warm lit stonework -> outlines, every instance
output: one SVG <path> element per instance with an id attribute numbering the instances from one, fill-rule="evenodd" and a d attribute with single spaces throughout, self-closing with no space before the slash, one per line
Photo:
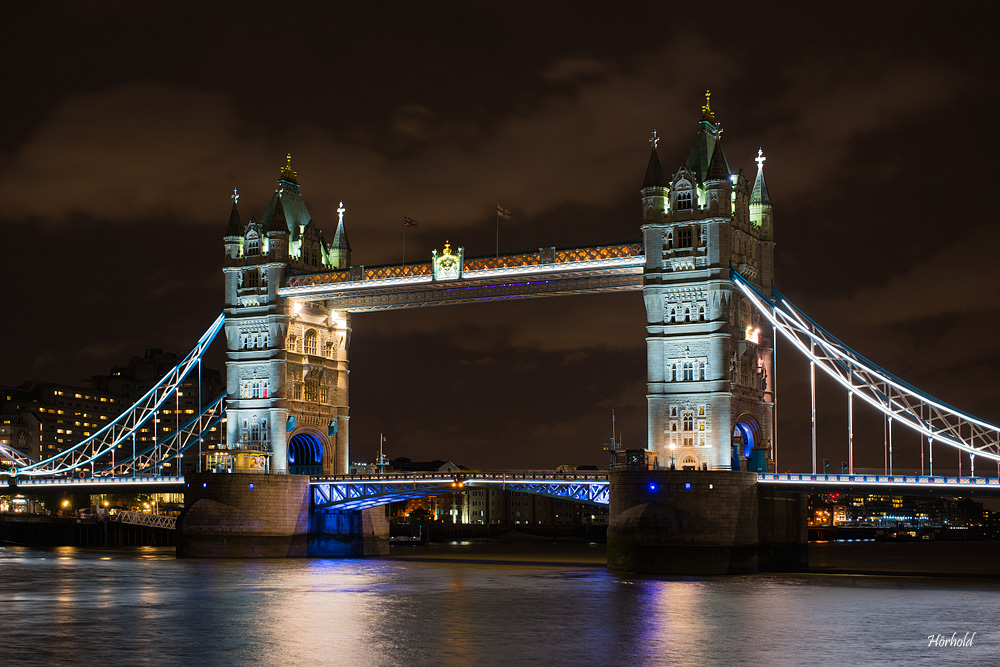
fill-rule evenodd
<path id="1" fill-rule="evenodd" d="M 236 192 L 225 239 L 225 267 L 228 411 L 226 444 L 231 449 L 260 453 L 260 457 L 242 457 L 254 468 L 280 473 L 337 474 L 346 472 L 348 459 L 348 349 L 350 338 L 350 314 L 316 303 L 278 297 L 277 290 L 288 277 L 301 273 L 313 273 L 348 268 L 351 250 L 345 233 L 343 204 L 338 210 L 339 220 L 333 243 L 329 244 L 314 224 L 299 191 L 297 176 L 288 164 L 283 168 L 275 191 L 260 222 L 252 217 L 245 225 L 239 217 Z"/>
<path id="2" fill-rule="evenodd" d="M 657 452 L 660 466 L 681 469 L 724 469 L 766 471 L 770 461 L 774 429 L 774 377 L 772 332 L 760 315 L 734 287 L 729 271 L 737 270 L 769 296 L 773 277 L 773 235 L 771 206 L 764 180 L 760 155 L 755 183 L 751 184 L 741 170 L 732 174 L 722 148 L 720 128 L 706 99 L 693 148 L 668 182 L 664 176 L 657 151 L 655 134 L 642 190 L 643 232 L 646 257 L 643 290 L 647 315 L 648 447 Z"/>

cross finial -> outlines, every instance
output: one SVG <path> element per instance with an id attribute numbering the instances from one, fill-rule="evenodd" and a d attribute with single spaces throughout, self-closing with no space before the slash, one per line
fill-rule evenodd
<path id="1" fill-rule="evenodd" d="M 337 211 L 339 215 L 339 223 L 342 224 L 343 222 L 344 213 L 346 212 L 346 209 L 343 204 L 343 201 L 341 201 Z"/>
<path id="2" fill-rule="evenodd" d="M 763 162 L 767 159 L 763 155 L 762 148 L 759 148 L 758 152 L 758 156 L 755 160 L 758 165 L 758 169 L 762 170 Z"/>
<path id="3" fill-rule="evenodd" d="M 233 193 L 231 196 L 234 202 L 234 205 L 238 203 L 239 196 L 238 192 L 236 188 L 234 188 Z"/>
<path id="4" fill-rule="evenodd" d="M 654 150 L 656 149 L 658 144 L 659 138 L 655 129 L 654 129 L 651 137 L 649 141 L 651 145 Z"/>

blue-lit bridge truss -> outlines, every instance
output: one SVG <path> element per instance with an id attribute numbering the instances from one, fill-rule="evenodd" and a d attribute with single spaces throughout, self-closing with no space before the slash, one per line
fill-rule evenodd
<path id="1" fill-rule="evenodd" d="M 453 474 L 430 473 L 338 476 L 315 478 L 311 481 L 313 509 L 348 510 L 363 509 L 388 503 L 472 489 L 500 489 L 515 492 L 527 493 L 593 505 L 609 505 L 608 473 L 558 473 L 542 471 L 488 473 L 464 472 Z"/>

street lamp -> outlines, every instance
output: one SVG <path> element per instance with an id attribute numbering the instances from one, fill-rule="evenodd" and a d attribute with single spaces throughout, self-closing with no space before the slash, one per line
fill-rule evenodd
<path id="1" fill-rule="evenodd" d="M 676 444 L 672 442 L 669 447 L 671 453 L 670 458 L 670 470 L 676 470 L 675 461 L 675 455 L 674 451 L 676 447 Z"/>

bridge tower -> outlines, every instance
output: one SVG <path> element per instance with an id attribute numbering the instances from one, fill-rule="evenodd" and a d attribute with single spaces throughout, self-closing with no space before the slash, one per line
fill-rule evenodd
<path id="1" fill-rule="evenodd" d="M 260 221 L 252 216 L 245 225 L 240 219 L 236 191 L 224 243 L 225 304 L 227 351 L 227 413 L 226 446 L 247 455 L 239 458 L 274 473 L 335 474 L 346 473 L 348 458 L 348 349 L 351 330 L 349 313 L 328 308 L 321 302 L 307 302 L 279 297 L 277 291 L 288 275 L 348 268 L 351 254 L 343 219 L 345 209 L 341 203 L 334 243 L 328 244 L 312 220 L 301 195 L 296 172 L 291 169 L 290 155 L 277 180 L 277 187 Z"/>
<path id="2" fill-rule="evenodd" d="M 773 276 L 773 238 L 772 213 L 763 174 L 763 157 L 759 152 L 757 176 L 752 187 L 742 170 L 732 174 L 722 148 L 721 131 L 707 93 L 695 142 L 686 159 L 667 182 L 660 164 L 655 136 L 641 193 L 645 258 L 643 289 L 647 318 L 647 362 L 648 448 L 657 451 L 661 467 L 720 470 L 724 469 L 765 471 L 771 463 L 770 449 L 774 431 L 774 378 L 772 334 L 762 317 L 741 297 L 730 278 L 730 269 L 738 271 L 770 295 Z"/>

